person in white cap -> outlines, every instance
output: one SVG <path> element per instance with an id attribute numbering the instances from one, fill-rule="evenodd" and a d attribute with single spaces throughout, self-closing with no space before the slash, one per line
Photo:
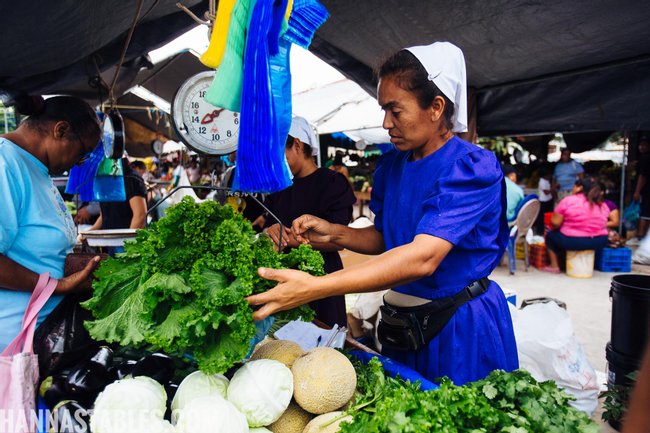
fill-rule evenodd
<path id="1" fill-rule="evenodd" d="M 460 384 L 481 379 L 495 369 L 512 370 L 519 367 L 511 316 L 503 292 L 496 283 L 487 278 L 499 263 L 508 239 L 504 177 L 499 163 L 493 153 L 458 138 L 455 133 L 467 130 L 465 64 L 462 51 L 450 42 L 438 42 L 430 45 L 413 47 L 397 52 L 379 68 L 378 101 L 385 113 L 383 127 L 388 130 L 394 149 L 383 155 L 375 172 L 370 207 L 375 215 L 374 226 L 358 229 L 329 223 L 312 215 L 304 215 L 293 222 L 292 231 L 298 240 L 305 243 L 325 242 L 354 251 L 377 256 L 359 265 L 318 278 L 295 270 L 259 269 L 260 276 L 280 283 L 268 292 L 249 297 L 250 304 L 261 306 L 253 316 L 257 320 L 275 312 L 328 296 L 390 289 L 384 298 L 378 332 L 383 354 L 416 370 L 429 380 L 445 376 Z"/>
<path id="2" fill-rule="evenodd" d="M 348 180 L 341 174 L 325 168 L 319 168 L 313 159 L 319 153 L 319 143 L 313 128 L 306 119 L 294 116 L 285 145 L 285 154 L 293 179 L 293 184 L 284 190 L 270 195 L 265 199 L 265 204 L 269 209 L 282 222 L 283 228 L 280 242 L 280 224 L 268 215 L 265 224 L 267 232 L 273 241 L 283 249 L 296 247 L 300 244 L 292 234 L 290 229 L 292 221 L 303 214 L 312 214 L 331 223 L 347 225 L 351 221 L 353 208 L 356 198 Z M 311 302 L 310 306 L 315 310 L 317 319 L 331 326 L 346 326 L 347 322 L 344 296 L 338 295 Z M 338 252 L 341 248 L 328 243 L 314 244 L 314 248 L 320 251 L 324 259 L 324 267 L 327 274 L 344 268 Z"/>

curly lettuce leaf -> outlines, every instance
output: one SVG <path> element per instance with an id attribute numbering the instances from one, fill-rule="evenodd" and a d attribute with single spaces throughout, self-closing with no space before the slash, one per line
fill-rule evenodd
<path id="1" fill-rule="evenodd" d="M 244 298 L 272 287 L 277 283 L 261 279 L 256 272 L 259 267 L 290 267 L 307 271 L 315 275 L 323 275 L 323 260 L 319 253 L 306 246 L 298 248 L 287 255 L 276 253 L 269 237 L 256 235 L 250 223 L 227 206 L 223 207 L 214 202 L 195 203 L 188 197 L 168 210 L 166 217 L 153 224 L 149 229 L 139 231 L 135 241 L 127 244 L 124 253 L 101 264 L 94 287 L 94 296 L 83 305 L 92 312 L 95 320 L 85 323 L 92 337 L 98 340 L 136 346 L 147 344 L 167 353 L 193 352 L 200 368 L 207 373 L 223 373 L 248 354 L 251 339 L 255 334 L 252 310 Z M 288 312 L 279 313 L 278 318 L 294 318 L 313 319 L 314 313 L 307 305 Z"/>

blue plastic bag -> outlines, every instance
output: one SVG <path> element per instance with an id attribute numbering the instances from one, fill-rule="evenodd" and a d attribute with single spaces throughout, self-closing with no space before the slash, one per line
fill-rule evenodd
<path id="1" fill-rule="evenodd" d="M 126 201 L 126 196 L 122 164 L 121 159 L 104 158 L 99 165 L 93 184 L 94 196 L 94 201 L 103 202 L 122 202 Z"/>
<path id="2" fill-rule="evenodd" d="M 402 380 L 409 381 L 412 383 L 420 382 L 422 390 L 434 390 L 439 389 L 439 386 L 428 380 L 426 378 L 416 371 L 387 357 L 357 350 L 352 350 L 351 354 L 364 363 L 368 363 L 371 359 L 376 357 L 382 363 L 383 368 L 390 377 L 394 377 L 399 376 Z"/>
<path id="3" fill-rule="evenodd" d="M 624 225 L 627 230 L 635 230 L 637 226 L 640 216 L 640 202 L 636 201 L 632 201 L 627 208 L 625 208 L 623 216 L 624 220 Z"/>

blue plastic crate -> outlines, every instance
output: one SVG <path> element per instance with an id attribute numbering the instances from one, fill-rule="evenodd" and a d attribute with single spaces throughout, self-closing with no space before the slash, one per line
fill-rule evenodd
<path id="1" fill-rule="evenodd" d="M 595 269 L 596 269 L 602 272 L 631 272 L 632 256 L 631 248 L 623 247 L 621 248 L 605 248 L 597 252 L 595 260 Z"/>

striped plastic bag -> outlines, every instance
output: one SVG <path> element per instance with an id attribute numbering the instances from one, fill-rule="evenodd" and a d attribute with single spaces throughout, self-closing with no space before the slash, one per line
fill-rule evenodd
<path id="1" fill-rule="evenodd" d="M 33 351 L 33 340 L 38 314 L 56 288 L 57 280 L 49 278 L 49 273 L 40 274 L 38 282 L 31 296 L 23 318 L 22 329 L 19 334 L 0 355 L 0 433 L 35 433 L 37 429 L 37 417 L 35 412 L 37 388 L 39 378 L 38 357 Z"/>

